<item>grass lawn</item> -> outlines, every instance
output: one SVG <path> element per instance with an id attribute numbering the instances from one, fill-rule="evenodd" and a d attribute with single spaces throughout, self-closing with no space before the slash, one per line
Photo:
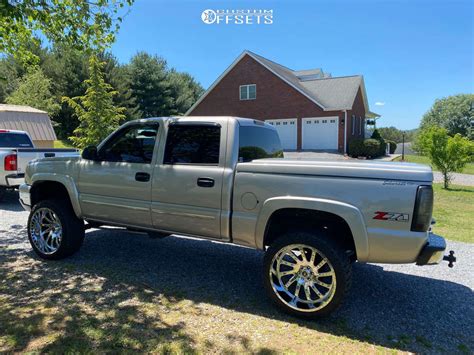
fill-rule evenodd
<path id="1" fill-rule="evenodd" d="M 423 164 L 427 165 L 431 165 L 430 162 L 429 158 L 425 156 L 413 155 L 405 155 L 405 161 L 407 162 Z M 462 172 L 461 173 L 474 175 L 474 163 L 470 163 L 466 165 L 466 166 Z M 401 161 L 401 157 L 397 157 L 394 161 Z M 432 167 L 434 171 L 439 171 L 434 167 Z"/>
<path id="2" fill-rule="evenodd" d="M 57 140 L 55 141 L 54 142 L 54 148 L 75 148 L 66 140 Z"/>
<path id="3" fill-rule="evenodd" d="M 451 185 L 450 189 L 446 190 L 442 188 L 442 184 L 434 184 L 435 197 L 434 210 L 433 215 L 436 220 L 436 224 L 434 227 L 434 232 L 443 236 L 451 240 L 474 243 L 474 227 L 473 223 L 474 209 L 474 187 L 465 186 Z"/>

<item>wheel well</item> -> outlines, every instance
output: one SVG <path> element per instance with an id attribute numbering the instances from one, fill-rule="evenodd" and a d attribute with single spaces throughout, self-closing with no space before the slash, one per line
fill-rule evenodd
<path id="1" fill-rule="evenodd" d="M 34 183 L 31 189 L 31 205 L 33 206 L 39 202 L 43 200 L 55 198 L 56 199 L 61 199 L 69 202 L 70 204 L 70 199 L 69 194 L 65 186 L 59 182 L 51 181 L 41 181 Z"/>
<path id="2" fill-rule="evenodd" d="M 352 233 L 348 224 L 343 218 L 335 214 L 323 211 L 291 208 L 276 210 L 271 216 L 267 224 L 264 237 L 264 247 L 270 246 L 278 237 L 292 229 L 300 229 L 315 231 L 313 230 L 323 229 L 333 236 L 335 241 L 346 250 L 353 251 L 356 258 L 356 250 Z"/>

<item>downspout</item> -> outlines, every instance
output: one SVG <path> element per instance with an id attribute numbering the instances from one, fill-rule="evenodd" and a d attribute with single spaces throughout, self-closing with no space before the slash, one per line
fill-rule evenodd
<path id="1" fill-rule="evenodd" d="M 347 153 L 346 148 L 346 140 L 347 124 L 347 110 L 344 110 L 344 149 L 343 154 L 345 154 Z"/>

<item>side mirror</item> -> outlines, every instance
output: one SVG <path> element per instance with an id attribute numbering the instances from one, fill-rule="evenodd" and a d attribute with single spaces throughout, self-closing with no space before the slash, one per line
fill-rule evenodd
<path id="1" fill-rule="evenodd" d="M 99 160 L 98 155 L 97 147 L 95 146 L 89 146 L 85 148 L 82 153 L 82 158 L 88 160 L 92 160 L 94 161 Z"/>

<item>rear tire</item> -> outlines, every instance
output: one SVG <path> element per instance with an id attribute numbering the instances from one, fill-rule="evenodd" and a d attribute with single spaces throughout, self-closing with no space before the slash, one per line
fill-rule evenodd
<path id="1" fill-rule="evenodd" d="M 267 250 L 264 259 L 264 285 L 268 295 L 275 305 L 281 310 L 291 315 L 307 319 L 314 319 L 326 316 L 337 309 L 341 304 L 350 287 L 351 281 L 351 266 L 350 259 L 343 249 L 322 231 L 311 232 L 303 231 L 290 231 L 277 239 Z"/>
<path id="2" fill-rule="evenodd" d="M 69 201 L 55 199 L 53 200 L 44 200 L 34 205 L 30 213 L 28 220 L 28 237 L 31 245 L 36 254 L 41 258 L 51 260 L 57 260 L 65 258 L 73 254 L 79 250 L 82 245 L 85 236 L 84 223 L 82 219 L 77 218 Z"/>

